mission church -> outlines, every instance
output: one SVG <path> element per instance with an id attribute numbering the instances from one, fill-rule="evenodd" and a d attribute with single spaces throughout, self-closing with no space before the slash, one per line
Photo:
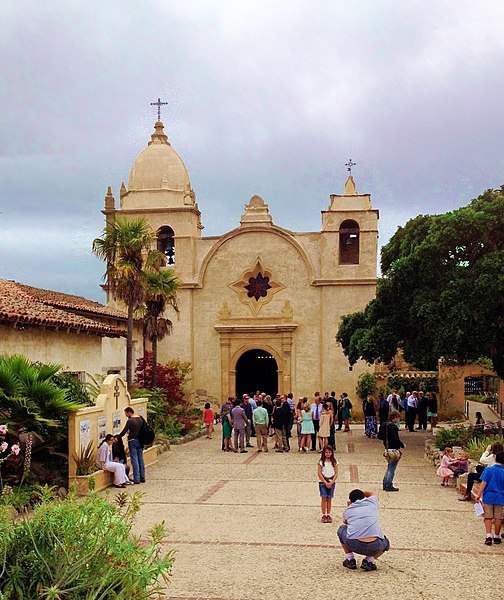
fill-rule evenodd
<path id="1" fill-rule="evenodd" d="M 294 392 L 295 397 L 331 390 L 354 392 L 358 376 L 368 367 L 359 363 L 352 371 L 335 337 L 342 316 L 363 309 L 375 295 L 377 270 L 378 210 L 372 208 L 370 194 L 358 194 L 351 172 L 346 182 L 343 194 L 330 194 L 327 210 L 321 210 L 321 230 L 316 232 L 293 232 L 275 224 L 266 201 L 254 195 L 245 206 L 236 228 L 219 236 L 203 237 L 202 218 L 185 164 L 170 143 L 158 114 L 151 139 L 133 163 L 127 185 L 121 184 L 117 205 L 110 188 L 105 198 L 104 214 L 107 223 L 120 214 L 128 218 L 144 217 L 157 234 L 158 249 L 166 255 L 166 268 L 173 268 L 181 281 L 179 295 L 180 317 L 168 314 L 174 325 L 172 334 L 159 342 L 158 359 L 161 364 L 175 357 L 192 365 L 191 391 L 218 399 L 259 390 L 270 394 Z"/>

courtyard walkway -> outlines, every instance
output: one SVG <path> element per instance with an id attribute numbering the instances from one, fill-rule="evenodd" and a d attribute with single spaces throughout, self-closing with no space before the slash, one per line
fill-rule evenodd
<path id="1" fill-rule="evenodd" d="M 316 471 L 317 453 L 263 454 L 249 448 L 248 454 L 223 453 L 220 448 L 220 427 L 211 441 L 204 438 L 176 447 L 161 456 L 158 464 L 149 468 L 147 484 L 138 486 L 145 494 L 137 529 L 140 534 L 162 519 L 168 525 L 165 548 L 177 550 L 172 580 L 167 593 L 172 600 L 258 600 L 362 598 L 388 599 L 392 597 L 432 599 L 452 598 L 485 600 L 502 597 L 504 586 L 504 546 L 484 546 L 483 522 L 474 515 L 472 504 L 458 502 L 456 490 L 441 487 L 434 468 L 422 458 L 427 432 L 401 433 L 407 447 L 397 470 L 395 483 L 401 490 L 397 493 L 381 492 L 381 482 L 385 466 L 380 441 L 366 439 L 362 426 L 355 426 L 350 434 L 337 433 L 337 455 L 340 471 L 333 507 L 333 524 L 321 524 Z M 378 491 L 382 527 L 391 542 L 391 550 L 379 559 L 377 572 L 350 571 L 341 566 L 344 556 L 337 541 L 336 533 L 349 492 L 356 487 Z"/>

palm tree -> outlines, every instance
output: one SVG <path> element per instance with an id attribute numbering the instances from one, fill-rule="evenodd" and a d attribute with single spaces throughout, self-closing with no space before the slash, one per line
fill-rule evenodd
<path id="1" fill-rule="evenodd" d="M 57 439 L 62 430 L 61 419 L 74 410 L 82 406 L 66 398 L 65 390 L 59 388 L 52 380 L 54 376 L 60 369 L 59 365 L 32 363 L 28 358 L 18 355 L 0 355 L 0 422 L 7 424 L 19 433 L 28 432 L 36 433 L 43 437 L 50 437 Z"/>
<path id="2" fill-rule="evenodd" d="M 157 387 L 157 344 L 158 340 L 162 340 L 165 336 L 171 333 L 172 327 L 172 323 L 170 319 L 162 318 L 163 313 L 168 306 L 172 307 L 178 315 L 179 310 L 177 298 L 177 292 L 180 286 L 180 282 L 174 271 L 170 270 L 164 270 L 156 272 L 149 272 L 145 274 L 145 299 L 144 334 L 152 343 L 152 374 L 151 387 Z"/>
<path id="3" fill-rule="evenodd" d="M 124 302 L 127 307 L 126 379 L 128 386 L 131 386 L 132 380 L 133 330 L 135 309 L 143 303 L 145 295 L 144 282 L 145 271 L 158 270 L 165 260 L 163 254 L 154 249 L 156 235 L 144 217 L 130 220 L 118 216 L 113 222 L 109 222 L 105 228 L 101 237 L 94 240 L 92 248 L 94 253 L 100 258 L 106 261 L 107 266 L 104 276 L 109 291 L 115 300 Z"/>

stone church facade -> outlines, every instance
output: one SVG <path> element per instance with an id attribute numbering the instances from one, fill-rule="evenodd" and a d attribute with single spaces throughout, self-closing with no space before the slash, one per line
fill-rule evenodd
<path id="1" fill-rule="evenodd" d="M 167 267 L 175 269 L 182 283 L 179 294 L 180 316 L 168 315 L 174 323 L 173 333 L 159 344 L 160 363 L 175 357 L 192 363 L 191 391 L 206 390 L 206 394 L 219 400 L 227 396 L 260 390 L 271 394 L 292 392 L 297 396 L 311 396 L 316 390 L 354 393 L 358 375 L 367 367 L 359 364 L 351 371 L 335 338 L 341 316 L 363 308 L 375 296 L 377 259 L 378 211 L 372 208 L 369 194 L 358 194 L 352 177 L 348 177 L 343 194 L 330 196 L 327 210 L 322 211 L 321 230 L 316 232 L 293 232 L 276 225 L 264 200 L 254 195 L 247 204 L 236 228 L 219 236 L 203 237 L 201 215 L 186 167 L 168 140 L 162 123 L 157 121 L 149 143 L 136 159 L 131 170 L 127 187 L 122 183 L 118 207 L 110 190 L 106 196 L 104 213 L 107 221 L 120 214 L 131 218 L 145 217 L 158 235 L 158 247 L 167 256 Z"/>

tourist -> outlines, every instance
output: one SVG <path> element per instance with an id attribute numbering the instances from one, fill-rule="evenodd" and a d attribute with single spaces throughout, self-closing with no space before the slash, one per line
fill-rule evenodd
<path id="1" fill-rule="evenodd" d="M 471 501 L 472 489 L 475 482 L 479 482 L 480 478 L 486 467 L 495 464 L 495 455 L 504 450 L 504 446 L 499 442 L 495 442 L 494 444 L 487 446 L 486 450 L 482 454 L 479 460 L 480 464 L 476 466 L 476 472 L 468 474 L 466 491 L 464 495 L 457 500 L 461 501 Z"/>
<path id="2" fill-rule="evenodd" d="M 203 417 L 203 421 L 205 425 L 206 429 L 206 435 L 207 439 L 212 439 L 213 427 L 215 416 L 214 412 L 209 402 L 204 405 Z"/>
<path id="3" fill-rule="evenodd" d="M 502 521 L 504 514 L 504 451 L 499 451 L 495 457 L 495 464 L 487 467 L 481 475 L 481 483 L 476 502 L 483 501 L 484 509 L 484 521 L 486 534 L 485 545 L 501 544 L 501 540 L 500 536 Z M 492 520 L 494 524 L 494 534 L 492 540 Z"/>
<path id="4" fill-rule="evenodd" d="M 127 462 L 127 458 L 125 449 L 124 444 L 122 438 L 116 437 L 115 436 L 115 440 L 112 446 L 112 451 L 113 461 L 122 463 L 125 467 L 126 474 L 129 479 L 130 468 Z"/>
<path id="5" fill-rule="evenodd" d="M 275 401 L 275 408 L 272 416 L 275 433 L 275 445 L 277 453 L 285 452 L 289 452 L 290 449 L 288 443 L 286 435 L 286 431 L 290 418 L 290 410 L 287 402 L 282 402 L 282 398 Z"/>
<path id="6" fill-rule="evenodd" d="M 343 566 L 354 571 L 357 567 L 354 553 L 365 556 L 360 567 L 367 572 L 377 570 L 375 560 L 391 547 L 388 540 L 384 535 L 379 524 L 378 513 L 378 500 L 374 492 L 355 489 L 350 492 L 347 507 L 343 513 L 344 523 L 339 528 L 337 534 L 343 549 L 346 555 Z"/>
<path id="7" fill-rule="evenodd" d="M 369 438 L 375 438 L 377 434 L 376 408 L 372 394 L 368 394 L 363 404 L 363 411 L 365 419 L 365 435 Z"/>
<path id="8" fill-rule="evenodd" d="M 330 431 L 330 427 L 332 422 L 331 407 L 329 402 L 324 402 L 322 406 L 322 412 L 320 416 L 318 436 L 318 446 L 319 452 L 327 445 Z"/>
<path id="9" fill-rule="evenodd" d="M 317 443 L 317 437 L 319 429 L 320 417 L 322 411 L 322 407 L 320 393 L 317 391 L 314 396 L 314 401 L 311 405 L 311 409 L 313 417 L 313 424 L 314 432 L 311 437 L 311 451 L 316 451 Z"/>
<path id="10" fill-rule="evenodd" d="M 263 402 L 261 398 L 256 399 L 257 407 L 253 412 L 252 416 L 253 422 L 255 428 L 257 444 L 257 452 L 268 452 L 267 442 L 268 440 L 268 430 L 269 416 L 267 410 L 263 406 Z"/>
<path id="11" fill-rule="evenodd" d="M 241 407 L 244 409 L 247 419 L 247 423 L 245 429 L 246 447 L 253 447 L 250 441 L 251 436 L 252 432 L 252 413 L 253 409 L 251 404 L 249 400 L 249 394 L 243 394 Z"/>
<path id="12" fill-rule="evenodd" d="M 460 457 L 454 461 L 450 468 L 453 469 L 454 477 L 458 477 L 468 472 L 469 462 L 469 457 L 470 457 L 469 453 L 464 451 L 460 453 Z"/>
<path id="13" fill-rule="evenodd" d="M 123 429 L 117 437 L 122 438 L 127 432 L 128 436 L 128 447 L 133 473 L 134 484 L 145 483 L 145 467 L 143 453 L 143 446 L 139 440 L 139 436 L 145 422 L 142 416 L 136 415 L 133 408 L 128 406 L 124 411 L 127 421 Z"/>
<path id="14" fill-rule="evenodd" d="M 269 417 L 268 429 L 268 433 L 269 437 L 272 437 L 274 433 L 273 431 L 272 424 L 273 403 L 270 395 L 265 395 L 263 401 L 263 407 L 267 410 Z"/>
<path id="15" fill-rule="evenodd" d="M 329 438 L 328 442 L 331 447 L 336 450 L 335 428 L 335 424 L 337 416 L 337 402 L 335 396 L 336 395 L 334 391 L 332 391 L 328 400 L 331 406 L 332 418 L 332 422 L 330 427 L 330 431 Z"/>
<path id="16" fill-rule="evenodd" d="M 340 431 L 342 430 L 343 422 L 343 410 L 345 403 L 343 396 L 344 395 L 340 395 L 340 397 L 337 402 L 337 414 L 338 426 L 337 430 Z"/>
<path id="17" fill-rule="evenodd" d="M 393 485 L 393 480 L 398 463 L 401 457 L 401 448 L 404 448 L 405 446 L 399 437 L 399 432 L 397 426 L 399 419 L 399 414 L 396 412 L 391 412 L 389 416 L 389 421 L 380 425 L 378 437 L 382 441 L 385 448 L 384 456 L 387 460 L 388 464 L 383 481 L 383 490 L 389 492 L 395 492 L 400 490 Z"/>
<path id="18" fill-rule="evenodd" d="M 289 414 L 289 421 L 286 428 L 286 435 L 289 447 L 290 449 L 290 442 L 292 427 L 294 423 L 295 411 L 295 404 L 293 400 L 293 395 L 290 391 L 285 398 L 285 402 L 288 404 L 290 413 Z"/>
<path id="19" fill-rule="evenodd" d="M 98 468 L 107 471 L 114 473 L 114 487 L 119 488 L 125 488 L 130 482 L 125 469 L 125 465 L 117 460 L 119 459 L 114 460 L 112 447 L 116 440 L 115 436 L 111 434 L 107 434 L 105 438 L 100 445 L 98 449 L 97 464 Z"/>
<path id="20" fill-rule="evenodd" d="M 417 391 L 413 391 L 411 395 L 408 398 L 408 408 L 406 412 L 406 425 L 411 433 L 415 431 L 414 425 L 415 427 L 415 422 L 417 414 L 418 406 L 418 395 Z"/>
<path id="21" fill-rule="evenodd" d="M 473 427 L 473 432 L 475 436 L 476 437 L 480 437 L 484 435 L 484 431 L 485 421 L 483 417 L 481 412 L 477 411 L 475 414 L 476 420 L 475 424 Z"/>
<path id="22" fill-rule="evenodd" d="M 351 402 L 348 397 L 348 394 L 344 392 L 342 395 L 344 402 L 342 412 L 342 416 L 344 427 L 344 432 L 350 432 L 350 427 L 349 423 L 351 416 L 351 410 L 353 406 Z"/>
<path id="23" fill-rule="evenodd" d="M 391 394 L 387 397 L 387 401 L 389 405 L 390 409 L 390 411 L 398 412 L 401 410 L 402 402 L 401 404 L 401 399 L 396 389 L 393 389 Z"/>
<path id="24" fill-rule="evenodd" d="M 302 442 L 303 436 L 301 432 L 302 424 L 302 414 L 304 403 L 306 402 L 306 398 L 300 397 L 296 406 L 295 416 L 295 420 L 297 429 L 298 445 L 298 452 L 302 452 Z"/>
<path id="25" fill-rule="evenodd" d="M 311 407 L 308 403 L 306 397 L 304 407 L 302 413 L 301 434 L 302 436 L 301 447 L 304 452 L 308 451 L 311 437 L 314 433 L 313 417 L 313 413 Z"/>
<path id="26" fill-rule="evenodd" d="M 447 446 L 444 450 L 441 462 L 437 470 L 436 474 L 442 478 L 441 486 L 448 487 L 450 479 L 454 477 L 454 472 L 451 467 L 457 462 L 453 455 L 453 449 Z"/>
<path id="27" fill-rule="evenodd" d="M 231 438 L 232 436 L 232 423 L 230 415 L 230 411 L 233 403 L 233 398 L 229 396 L 228 401 L 222 404 L 221 411 L 222 433 L 222 450 L 228 452 L 232 451 L 233 449 Z"/>
<path id="28" fill-rule="evenodd" d="M 418 421 L 418 425 L 417 430 L 426 430 L 427 428 L 428 399 L 424 396 L 424 392 L 420 391 L 418 394 L 418 404 L 417 409 Z"/>
<path id="29" fill-rule="evenodd" d="M 238 448 L 241 453 L 246 453 L 245 446 L 245 432 L 248 420 L 244 409 L 239 400 L 234 401 L 234 405 L 230 412 L 230 416 L 234 431 L 234 452 L 238 453 Z"/>
<path id="30" fill-rule="evenodd" d="M 438 405 L 437 396 L 435 392 L 430 392 L 428 396 L 427 407 L 427 416 L 430 421 L 430 428 L 432 433 L 437 424 L 438 416 Z"/>
<path id="31" fill-rule="evenodd" d="M 380 425 L 388 421 L 390 411 L 390 407 L 382 392 L 379 392 L 378 397 L 378 407 L 379 421 Z"/>
<path id="32" fill-rule="evenodd" d="M 338 476 L 338 463 L 335 457 L 333 447 L 325 445 L 321 452 L 318 467 L 319 491 L 321 499 L 321 510 L 322 512 L 321 523 L 332 523 L 331 511 L 332 499 L 334 495 L 336 480 Z"/>

